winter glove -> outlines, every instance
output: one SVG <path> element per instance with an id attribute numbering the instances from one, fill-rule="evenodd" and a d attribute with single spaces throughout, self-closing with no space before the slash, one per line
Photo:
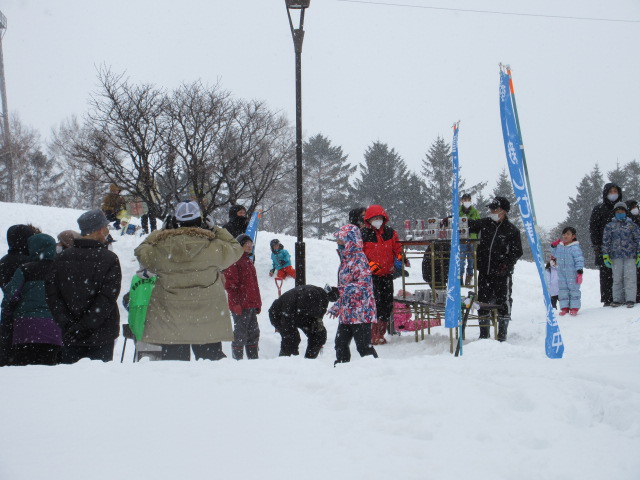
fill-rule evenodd
<path id="1" fill-rule="evenodd" d="M 287 262 L 283 260 L 279 260 L 279 264 L 282 266 L 284 266 L 286 263 Z"/>
<path id="2" fill-rule="evenodd" d="M 241 306 L 237 305 L 232 305 L 234 306 L 230 306 L 230 310 L 233 314 L 238 315 L 242 315 L 243 310 Z"/>
<path id="3" fill-rule="evenodd" d="M 205 223 L 208 229 L 210 230 L 214 230 L 215 224 L 211 215 L 207 215 L 205 218 Z"/>
<path id="4" fill-rule="evenodd" d="M 256 310 L 256 314 L 260 314 L 261 312 L 261 308 L 257 308 Z"/>
<path id="5" fill-rule="evenodd" d="M 602 256 L 604 264 L 606 268 L 612 268 L 612 265 L 610 257 L 607 253 Z"/>
<path id="6" fill-rule="evenodd" d="M 394 268 L 397 270 L 402 270 L 402 264 L 401 260 L 397 259 L 395 260 L 394 261 Z"/>
<path id="7" fill-rule="evenodd" d="M 506 276 L 508 273 L 508 266 L 506 263 L 502 263 L 499 267 L 497 273 L 498 276 Z"/>
<path id="8" fill-rule="evenodd" d="M 551 241 L 551 245 L 552 247 L 556 247 L 562 240 L 560 239 L 558 239 L 556 240 L 552 242 Z"/>
<path id="9" fill-rule="evenodd" d="M 640 253 L 638 253 L 636 259 L 636 268 L 640 268 Z"/>
<path id="10" fill-rule="evenodd" d="M 272 268 L 269 272 L 269 276 L 273 276 L 273 275 L 275 271 L 276 270 Z"/>
<path id="11" fill-rule="evenodd" d="M 376 274 L 380 272 L 381 271 L 381 267 L 377 262 L 371 261 L 370 260 L 369 265 L 370 269 L 373 274 Z"/>
<path id="12" fill-rule="evenodd" d="M 583 274 L 579 272 L 578 272 L 576 276 L 576 284 L 581 285 L 583 280 Z"/>

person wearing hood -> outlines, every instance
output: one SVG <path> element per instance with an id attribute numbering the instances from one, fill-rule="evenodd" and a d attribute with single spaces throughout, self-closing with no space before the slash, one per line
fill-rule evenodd
<path id="1" fill-rule="evenodd" d="M 120 291 L 122 275 L 118 255 L 106 248 L 109 222 L 100 208 L 83 213 L 77 220 L 82 238 L 74 240 L 73 247 L 65 250 L 58 255 L 52 265 L 51 273 L 46 279 L 46 288 L 47 302 L 55 320 L 62 331 L 64 344 L 59 361 L 64 364 L 73 364 L 85 358 L 107 362 L 112 360 L 115 341 L 119 337 L 120 321 L 117 301 Z"/>
<path id="2" fill-rule="evenodd" d="M 372 340 L 374 345 L 387 343 L 384 336 L 391 318 L 393 307 L 393 277 L 396 261 L 402 256 L 402 249 L 396 231 L 388 225 L 389 218 L 385 210 L 379 205 L 370 205 L 364 213 L 364 221 L 365 225 L 361 230 L 364 254 L 368 260 L 372 275 L 373 289 L 376 305 L 378 323 L 372 326 Z"/>
<path id="3" fill-rule="evenodd" d="M 640 227 L 640 210 L 639 205 L 637 200 L 630 200 L 627 204 L 628 209 L 629 217 L 634 223 Z M 640 288 L 637 288 L 636 303 L 640 303 Z M 640 285 L 640 269 L 637 269 L 637 285 Z"/>
<path id="4" fill-rule="evenodd" d="M 329 311 L 330 315 L 339 319 L 339 323 L 335 340 L 336 360 L 334 364 L 350 362 L 351 356 L 350 347 L 351 339 L 355 340 L 356 347 L 361 357 L 370 356 L 377 358 L 377 353 L 372 344 L 372 334 L 371 329 L 379 320 L 376 310 L 376 303 L 374 297 L 374 287 L 368 260 L 363 251 L 363 245 L 361 231 L 355 226 L 350 224 L 342 227 L 334 234 L 337 243 L 340 262 L 338 273 L 338 284 L 339 298 Z"/>
<path id="5" fill-rule="evenodd" d="M 606 267 L 603 260 L 603 235 L 605 227 L 610 221 L 614 219 L 614 205 L 623 200 L 623 193 L 621 187 L 615 183 L 610 182 L 604 185 L 602 196 L 603 201 L 594 207 L 591 214 L 589 226 L 591 244 L 594 253 L 596 266 L 599 270 L 600 289 L 601 301 L 605 307 L 611 306 L 613 299 L 613 274 L 611 269 Z"/>
<path id="6" fill-rule="evenodd" d="M 45 289 L 45 280 L 51 269 L 56 253 L 56 243 L 54 238 L 45 234 L 35 234 L 27 240 L 31 261 L 20 266 L 15 272 L 10 282 L 6 285 L 2 308 L 12 317 L 13 327 L 12 345 L 13 344 L 14 365 L 54 365 L 58 363 L 59 354 L 63 344 L 61 330 L 54 320 L 47 303 Z"/>
<path id="7" fill-rule="evenodd" d="M 577 239 L 577 233 L 575 227 L 567 226 L 562 230 L 562 237 L 551 243 L 551 249 L 552 255 L 556 260 L 558 281 L 557 282 L 560 310 L 559 315 L 563 316 L 568 313 L 573 316 L 577 315 L 581 305 L 581 295 L 580 286 L 582 283 L 584 264 L 583 254 Z"/>
<path id="8" fill-rule="evenodd" d="M 613 299 L 611 306 L 616 307 L 626 303 L 627 307 L 631 308 L 635 306 L 637 291 L 637 269 L 640 265 L 640 229 L 627 215 L 627 205 L 623 202 L 617 202 L 614 206 L 614 219 L 607 224 L 603 233 L 602 251 L 605 268 L 611 269 L 613 280 L 612 291 Z"/>
<path id="9" fill-rule="evenodd" d="M 229 221 L 225 224 L 223 226 L 235 239 L 240 235 L 245 233 L 248 225 L 249 220 L 247 217 L 247 212 L 244 206 L 240 205 L 233 205 L 229 210 Z"/>
<path id="10" fill-rule="evenodd" d="M 226 229 L 216 226 L 211 230 L 202 228 L 201 210 L 196 202 L 180 202 L 176 207 L 175 216 L 179 228 L 152 232 L 134 251 L 141 266 L 156 274 L 157 278 L 148 308 L 143 338 L 144 342 L 162 346 L 162 360 L 189 361 L 192 349 L 197 359 L 219 360 L 226 357 L 222 350 L 222 341 L 230 341 L 234 339 L 222 272 L 240 259 L 244 253 L 243 247 Z"/>
<path id="11" fill-rule="evenodd" d="M 327 340 L 327 331 L 322 320 L 327 310 L 329 302 L 334 302 L 339 298 L 338 288 L 327 287 L 323 288 L 312 285 L 301 285 L 288 290 L 275 300 L 269 309 L 269 317 L 271 323 L 281 337 L 281 344 L 279 356 L 299 356 L 299 346 L 301 339 L 298 328 L 307 336 L 307 346 L 304 357 L 308 359 L 316 359 Z"/>
<path id="12" fill-rule="evenodd" d="M 520 231 L 509 219 L 507 215 L 510 209 L 510 202 L 504 197 L 496 196 L 488 206 L 490 216 L 477 220 L 469 220 L 469 232 L 478 234 L 479 238 L 477 250 L 478 284 L 478 302 L 498 305 L 498 328 L 497 339 L 502 342 L 507 339 L 508 326 L 511 319 L 512 295 L 512 276 L 516 262 L 523 254 Z M 490 338 L 490 311 L 486 309 L 480 309 L 478 313 L 480 326 L 480 338 Z"/>
<path id="13" fill-rule="evenodd" d="M 12 225 L 7 231 L 7 241 L 9 249 L 7 254 L 0 259 L 0 288 L 4 291 L 6 286 L 10 281 L 18 267 L 30 260 L 28 246 L 28 239 L 36 233 L 35 229 L 30 225 Z M 0 323 L 0 366 L 11 365 L 12 348 L 13 326 L 11 318 L 3 309 L 1 314 Z"/>

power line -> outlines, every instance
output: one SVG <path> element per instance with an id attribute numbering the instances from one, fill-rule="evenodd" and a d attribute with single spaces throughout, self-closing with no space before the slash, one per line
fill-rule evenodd
<path id="1" fill-rule="evenodd" d="M 387 2 L 376 2 L 365 0 L 336 0 L 340 2 L 367 4 L 375 5 L 399 7 L 438 10 L 473 13 L 478 13 L 500 15 L 505 15 L 550 18 L 561 19 L 582 20 L 608 22 L 636 23 L 640 23 L 640 20 L 615 19 L 603 18 L 554 15 L 543 14 L 523 13 L 496 11 L 487 10 L 467 9 L 418 5 L 393 3 Z"/>

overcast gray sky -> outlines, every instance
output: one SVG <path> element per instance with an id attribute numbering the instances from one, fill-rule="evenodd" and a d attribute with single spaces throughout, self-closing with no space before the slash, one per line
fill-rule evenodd
<path id="1" fill-rule="evenodd" d="M 598 162 L 604 172 L 640 156 L 640 23 L 580 20 L 453 11 L 419 7 L 438 7 L 563 16 L 640 20 L 640 0 L 534 0 L 383 0 L 416 7 L 366 4 L 336 0 L 312 0 L 306 15 L 303 55 L 303 127 L 305 137 L 321 132 L 343 148 L 352 163 L 360 163 L 367 146 L 377 139 L 396 149 L 412 169 L 418 171 L 425 152 L 439 134 L 451 143 L 453 121 L 460 120 L 459 149 L 463 177 L 470 182 L 489 180 L 488 195 L 505 163 L 498 106 L 498 63 L 512 64 L 519 113 L 538 220 L 544 227 L 562 221 L 569 196 L 575 196 L 578 180 Z M 0 9 L 9 21 L 3 43 L 9 110 L 47 137 L 52 127 L 71 115 L 84 115 L 90 92 L 96 88 L 96 67 L 104 64 L 138 82 L 153 83 L 170 89 L 198 79 L 212 84 L 218 81 L 238 97 L 265 99 L 273 109 L 282 110 L 294 123 L 294 52 L 283 0 L 184 0 L 179 2 L 163 0 L 1 0 Z M 416 217 L 429 217 L 428 212 L 416 212 Z"/>

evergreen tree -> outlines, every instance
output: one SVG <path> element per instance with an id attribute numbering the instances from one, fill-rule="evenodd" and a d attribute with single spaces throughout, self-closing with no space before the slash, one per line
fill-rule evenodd
<path id="1" fill-rule="evenodd" d="M 64 189 L 63 174 L 57 166 L 55 160 L 49 158 L 39 149 L 29 156 L 28 169 L 24 174 L 23 191 L 24 198 L 27 203 L 38 205 L 59 206 L 61 202 L 57 201 L 61 198 Z"/>
<path id="2" fill-rule="evenodd" d="M 407 175 L 407 168 L 403 159 L 392 149 L 386 144 L 376 141 L 368 148 L 364 155 L 365 162 L 360 164 L 360 178 L 355 180 L 354 189 L 354 203 L 365 205 L 379 204 L 386 210 L 392 223 L 397 226 L 400 219 L 405 194 L 399 189 Z"/>
<path id="3" fill-rule="evenodd" d="M 418 219 L 424 219 L 429 212 L 427 201 L 427 191 L 426 186 L 423 180 L 418 174 L 411 172 L 401 182 L 398 190 L 401 194 L 399 208 L 395 224 L 400 235 L 400 230 L 403 226 L 403 220 L 411 220 L 412 222 Z"/>
<path id="4" fill-rule="evenodd" d="M 633 200 L 640 201 L 640 164 L 635 160 L 633 160 L 623 167 L 624 177 L 625 179 L 623 191 L 623 197 L 625 201 Z"/>
<path id="5" fill-rule="evenodd" d="M 451 150 L 450 144 L 446 143 L 442 137 L 438 136 L 429 149 L 422 162 L 422 168 L 421 172 L 425 179 L 427 195 L 427 207 L 429 211 L 429 216 L 434 216 L 440 218 L 444 218 L 451 214 L 451 186 L 453 175 L 453 168 Z M 473 195 L 481 191 L 486 186 L 486 182 L 481 182 L 468 188 L 465 187 L 466 181 L 459 175 L 459 191 L 469 193 Z"/>
<path id="6" fill-rule="evenodd" d="M 607 174 L 609 181 L 618 185 L 622 188 L 623 192 L 623 198 L 630 198 L 626 194 L 626 188 L 627 178 L 624 169 L 620 167 L 619 161 L 618 163 L 617 161 L 615 169 L 608 172 Z"/>
<path id="7" fill-rule="evenodd" d="M 344 224 L 350 207 L 350 187 L 349 178 L 357 168 L 348 164 L 347 157 L 339 146 L 332 146 L 330 140 L 319 133 L 303 144 L 304 177 L 304 210 L 305 218 L 304 225 L 315 231 L 317 238 L 322 238 L 327 234 L 336 230 L 340 225 Z"/>

